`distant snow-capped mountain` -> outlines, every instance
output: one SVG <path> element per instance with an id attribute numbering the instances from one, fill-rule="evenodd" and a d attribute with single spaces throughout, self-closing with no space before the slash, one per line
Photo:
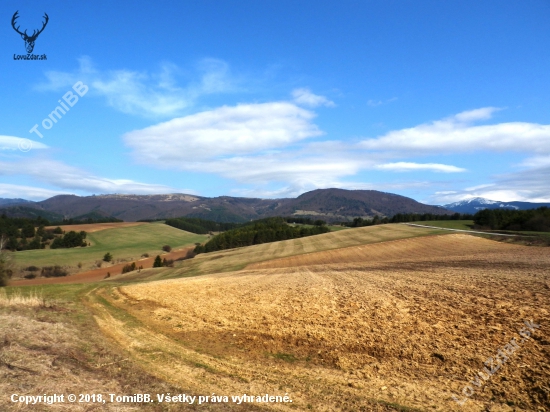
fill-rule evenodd
<path id="1" fill-rule="evenodd" d="M 517 202 L 518 201 L 506 202 L 496 201 L 479 197 L 468 199 L 448 204 L 443 206 L 445 208 L 460 213 L 468 213 L 475 214 L 477 211 L 485 209 L 496 209 L 521 210 L 533 209 L 544 206 L 550 207 L 550 203 Z"/>

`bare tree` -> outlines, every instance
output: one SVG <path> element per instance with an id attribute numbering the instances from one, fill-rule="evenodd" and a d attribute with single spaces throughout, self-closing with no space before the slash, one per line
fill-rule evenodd
<path id="1" fill-rule="evenodd" d="M 7 242 L 7 237 L 3 233 L 0 237 L 0 287 L 7 286 L 9 278 L 11 277 L 12 271 L 9 266 L 10 262 L 10 257 L 7 252 L 2 250 Z"/>
<path id="2" fill-rule="evenodd" d="M 4 249 L 8 241 L 8 237 L 4 234 L 0 234 L 0 251 Z"/>

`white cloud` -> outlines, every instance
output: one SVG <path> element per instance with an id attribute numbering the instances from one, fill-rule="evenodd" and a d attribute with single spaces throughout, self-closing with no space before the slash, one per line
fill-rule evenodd
<path id="1" fill-rule="evenodd" d="M 0 150 L 19 150 L 23 152 L 26 152 L 33 149 L 44 149 L 48 148 L 48 146 L 40 142 L 34 140 L 23 138 L 16 137 L 12 136 L 0 135 Z"/>
<path id="2" fill-rule="evenodd" d="M 550 155 L 545 155 L 547 156 L 536 156 L 525 159 L 519 166 L 529 168 L 535 168 L 550 167 Z M 550 180 L 550 175 L 549 178 Z"/>
<path id="3" fill-rule="evenodd" d="M 0 162 L 0 176 L 8 176 L 17 175 L 28 176 L 58 188 L 71 191 L 82 191 L 90 193 L 112 193 L 145 194 L 184 192 L 183 190 L 177 190 L 164 185 L 142 183 L 127 179 L 114 179 L 97 176 L 84 170 L 56 161 L 46 159 L 34 158 L 30 158 L 15 162 Z"/>
<path id="4" fill-rule="evenodd" d="M 186 109 L 192 107 L 201 96 L 216 93 L 225 93 L 236 89 L 235 81 L 230 74 L 228 66 L 225 62 L 215 59 L 204 59 L 197 64 L 192 79 L 186 87 L 178 86 L 177 77 L 182 77 L 181 71 L 177 66 L 167 63 L 161 65 L 159 72 L 155 73 L 142 72 L 123 69 L 117 70 L 110 70 L 102 72 L 94 68 L 90 58 L 85 56 L 79 59 L 79 69 L 73 72 L 50 71 L 46 73 L 47 82 L 36 87 L 41 90 L 69 91 L 76 82 L 80 81 L 89 86 L 91 95 L 97 95 L 105 97 L 110 106 L 124 113 L 154 118 L 178 115 Z"/>
<path id="5" fill-rule="evenodd" d="M 489 107 L 460 113 L 454 116 L 444 119 L 406 129 L 392 131 L 383 136 L 377 138 L 364 140 L 360 144 L 363 149 L 370 150 L 393 151 L 406 152 L 410 154 L 427 153 L 440 153 L 478 151 L 482 150 L 545 153 L 550 153 L 550 125 L 518 122 L 503 123 L 491 125 L 473 126 L 469 123 L 479 120 L 489 119 L 498 108 Z"/>
<path id="6" fill-rule="evenodd" d="M 430 199 L 431 203 L 445 204 L 477 197 L 506 202 L 513 201 L 540 202 L 550 202 L 550 189 L 548 176 L 550 176 L 550 163 L 543 166 L 530 168 L 516 172 L 503 174 L 494 176 L 487 178 L 492 182 L 449 192 L 436 192 Z"/>
<path id="7" fill-rule="evenodd" d="M 231 107 L 226 106 L 213 110 L 175 119 L 140 130 L 127 133 L 123 137 L 126 144 L 133 149 L 135 158 L 141 161 L 161 167 L 171 167 L 184 170 L 189 169 L 191 163 L 206 159 L 211 159 L 227 156 L 235 156 L 283 147 L 287 147 L 298 141 L 323 134 L 311 121 L 315 117 L 314 113 L 287 102 L 275 102 L 259 104 L 244 104 Z"/>
<path id="8" fill-rule="evenodd" d="M 408 162 L 397 162 L 395 163 L 389 163 L 376 166 L 375 168 L 380 170 L 384 170 L 400 172 L 419 171 L 429 171 L 449 173 L 463 172 L 467 169 L 460 168 L 455 166 L 442 164 L 432 163 L 428 163 L 424 164 Z"/>
<path id="9" fill-rule="evenodd" d="M 481 108 L 462 112 L 450 117 L 451 118 L 445 119 L 451 122 L 455 122 L 468 123 L 473 122 L 479 120 L 486 120 L 491 118 L 493 113 L 502 110 L 501 108 L 491 107 L 484 107 L 486 108 Z"/>
<path id="10" fill-rule="evenodd" d="M 0 197 L 9 198 L 22 198 L 28 200 L 41 200 L 62 194 L 66 194 L 66 192 L 46 189 L 42 188 L 22 185 L 8 184 L 4 183 L 0 183 Z"/>
<path id="11" fill-rule="evenodd" d="M 300 88 L 292 91 L 293 101 L 298 104 L 310 107 L 326 106 L 327 107 L 334 107 L 335 103 L 323 96 L 317 95 L 312 93 L 309 89 L 305 88 Z"/>

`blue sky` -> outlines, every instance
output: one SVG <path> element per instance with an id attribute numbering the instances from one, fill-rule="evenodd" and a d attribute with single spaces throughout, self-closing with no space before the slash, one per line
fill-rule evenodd
<path id="1" fill-rule="evenodd" d="M 395 1 L 207 0 L 183 2 L 154 1 L 3 1 L 0 5 L 0 197 L 40 200 L 63 192 L 84 195 L 107 193 L 190 193 L 204 196 L 293 197 L 315 188 L 373 189 L 401 194 L 426 203 L 443 204 L 478 196 L 496 200 L 550 201 L 550 4 L 547 0 L 469 1 Z M 48 24 L 36 40 L 33 54 L 47 56 L 47 61 L 14 60 L 25 53 L 25 43 L 10 23 L 17 10 L 16 26 L 30 34 L 42 26 L 44 12 L 49 16 Z M 56 110 L 63 102 L 68 110 Z"/>

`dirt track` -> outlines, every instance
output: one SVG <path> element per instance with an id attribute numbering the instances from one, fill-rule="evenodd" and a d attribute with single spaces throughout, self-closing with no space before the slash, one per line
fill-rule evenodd
<path id="1" fill-rule="evenodd" d="M 509 245 L 463 235 L 447 235 L 363 246 L 363 261 L 343 264 L 341 256 L 354 256 L 345 250 L 337 257 L 338 263 L 245 271 L 121 287 L 109 300 L 144 322 L 144 328 L 130 328 L 106 314 L 97 317 L 101 328 L 159 375 L 177 385 L 205 393 L 290 393 L 298 410 L 374 410 L 373 399 L 427 410 L 499 411 L 526 410 L 543 410 L 550 407 L 550 364 L 550 273 L 550 249 Z M 521 338 L 518 333 L 527 318 L 541 325 L 499 371 L 474 389 L 474 394 L 460 407 L 452 398 L 452 394 L 463 399 L 462 390 L 485 367 L 484 362 L 513 338 Z M 271 264 L 292 263 L 287 258 Z M 291 410 L 283 404 L 274 409 Z"/>

